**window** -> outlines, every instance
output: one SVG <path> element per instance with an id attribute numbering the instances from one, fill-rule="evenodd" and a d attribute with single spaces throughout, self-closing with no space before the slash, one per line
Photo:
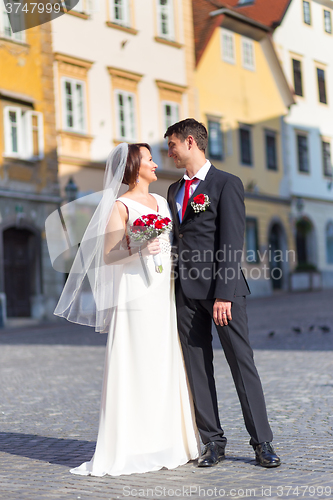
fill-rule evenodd
<path id="1" fill-rule="evenodd" d="M 63 107 L 64 111 L 63 116 L 63 127 L 65 130 L 79 133 L 86 133 L 85 105 L 84 101 L 85 93 L 85 82 L 66 77 L 62 78 L 63 100 Z"/>
<path id="2" fill-rule="evenodd" d="M 333 264 L 333 221 L 329 221 L 327 224 L 326 229 L 326 240 L 327 258 L 327 263 L 329 264 Z"/>
<path id="3" fill-rule="evenodd" d="M 324 26 L 325 32 L 329 33 L 330 35 L 332 32 L 332 28 L 331 13 L 330 11 L 324 10 Z"/>
<path id="4" fill-rule="evenodd" d="M 30 160 L 35 160 L 43 158 L 43 118 L 42 113 L 20 108 L 19 106 L 6 106 L 4 109 L 5 156 L 10 156 Z"/>
<path id="5" fill-rule="evenodd" d="M 130 26 L 129 0 L 110 0 L 110 13 L 111 21 L 117 24 L 124 26 Z"/>
<path id="6" fill-rule="evenodd" d="M 221 30 L 221 41 L 222 55 L 222 59 L 226 62 L 233 64 L 235 64 L 235 45 L 234 34 L 228 30 L 222 29 Z"/>
<path id="7" fill-rule="evenodd" d="M 242 38 L 242 64 L 244 68 L 250 70 L 254 71 L 255 67 L 254 49 L 254 45 L 253 41 L 247 38 L 243 37 Z"/>
<path id="8" fill-rule="evenodd" d="M 223 137 L 219 121 L 208 120 L 208 149 L 209 157 L 213 159 L 219 160 L 223 160 Z"/>
<path id="9" fill-rule="evenodd" d="M 308 143 L 308 139 L 307 135 L 301 134 L 297 134 L 297 139 L 298 161 L 298 166 L 299 172 L 308 173 L 310 172 L 309 158 Z"/>
<path id="10" fill-rule="evenodd" d="M 4 6 L 4 2 L 0 2 L 0 36 L 21 42 L 25 42 L 24 19 L 24 15 L 22 10 L 18 9 L 20 12 L 16 13 L 16 9 L 13 4 L 13 10 L 10 16 L 10 21 L 9 16 L 6 11 Z M 13 33 L 11 26 L 12 25 L 20 31 Z"/>
<path id="11" fill-rule="evenodd" d="M 252 158 L 251 137 L 251 129 L 248 127 L 241 127 L 239 130 L 240 144 L 241 162 L 243 165 L 252 166 Z"/>
<path id="12" fill-rule="evenodd" d="M 319 95 L 319 102 L 326 104 L 327 104 L 326 88 L 325 79 L 325 72 L 323 69 L 319 68 L 317 68 L 318 87 Z"/>
<path id="13" fill-rule="evenodd" d="M 302 79 L 301 65 L 301 61 L 294 59 L 292 59 L 293 65 L 294 85 L 295 94 L 299 96 L 303 96 Z"/>
<path id="14" fill-rule="evenodd" d="M 267 131 L 265 132 L 266 154 L 266 164 L 268 169 L 271 170 L 278 170 L 277 159 L 276 136 L 276 133 L 273 131 Z"/>
<path id="15" fill-rule="evenodd" d="M 170 126 L 179 121 L 179 106 L 177 103 L 169 102 L 163 102 L 164 125 L 166 131 L 169 126 Z"/>
<path id="16" fill-rule="evenodd" d="M 124 91 L 117 90 L 116 93 L 116 105 L 118 121 L 118 138 L 128 141 L 134 141 L 136 138 L 135 102 L 135 98 L 134 94 Z"/>
<path id="17" fill-rule="evenodd" d="M 246 247 L 246 261 L 249 263 L 255 263 L 259 262 L 259 256 L 258 236 L 257 219 L 253 218 L 246 218 L 246 235 L 245 239 Z"/>
<path id="18" fill-rule="evenodd" d="M 322 145 L 323 163 L 323 176 L 332 178 L 333 176 L 332 164 L 331 159 L 331 146 L 330 142 L 324 141 L 322 141 Z"/>
<path id="19" fill-rule="evenodd" d="M 311 25 L 311 18 L 310 5 L 309 1 L 305 1 L 305 0 L 303 2 L 303 19 L 305 24 Z"/>
<path id="20" fill-rule="evenodd" d="M 174 40 L 174 28 L 173 15 L 172 0 L 157 0 L 157 6 L 158 28 L 158 37 L 165 38 L 169 40 Z"/>

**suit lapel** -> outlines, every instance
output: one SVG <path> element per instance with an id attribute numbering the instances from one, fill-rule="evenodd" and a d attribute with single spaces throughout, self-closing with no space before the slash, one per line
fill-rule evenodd
<path id="1" fill-rule="evenodd" d="M 175 184 L 170 197 L 170 206 L 174 222 L 177 227 L 178 228 L 180 224 L 176 203 L 176 198 L 179 190 L 183 184 L 184 183 L 184 179 L 182 178 Z"/>
<path id="2" fill-rule="evenodd" d="M 194 197 L 200 194 L 206 194 L 205 191 L 209 183 L 210 183 L 214 176 L 214 172 L 215 168 L 212 164 L 205 178 L 205 180 L 201 180 L 198 186 L 195 190 L 191 197 L 189 199 L 188 203 L 182 222 L 182 224 L 187 217 L 188 217 L 192 210 L 191 203 L 192 202 Z"/>

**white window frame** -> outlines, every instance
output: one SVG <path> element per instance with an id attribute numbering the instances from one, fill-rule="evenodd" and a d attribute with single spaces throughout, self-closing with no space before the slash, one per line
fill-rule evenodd
<path id="1" fill-rule="evenodd" d="M 332 18 L 331 11 L 327 9 L 324 9 L 324 29 L 326 33 L 331 34 L 332 34 Z M 326 14 L 327 12 L 328 16 L 326 16 Z M 329 27 L 329 31 L 328 29 Z"/>
<path id="2" fill-rule="evenodd" d="M 242 41 L 241 45 L 242 49 L 242 66 L 246 69 L 251 71 L 255 71 L 255 52 L 254 41 L 246 37 L 242 37 Z M 247 61 L 247 47 L 249 47 L 251 51 L 251 61 Z"/>
<path id="3" fill-rule="evenodd" d="M 130 0 L 120 0 L 122 5 L 120 7 L 122 11 L 122 17 L 121 19 L 117 19 L 115 13 L 116 4 L 116 0 L 109 0 L 110 18 L 111 22 L 121 25 L 121 26 L 130 27 L 131 24 L 130 19 Z"/>
<path id="4" fill-rule="evenodd" d="M 165 131 L 171 125 L 179 121 L 180 107 L 179 103 L 171 101 L 162 101 L 162 106 L 164 123 Z M 171 118 L 169 121 L 166 111 L 166 107 L 170 105 L 171 113 Z"/>
<path id="5" fill-rule="evenodd" d="M 173 9 L 173 0 L 166 0 L 168 5 L 164 6 L 161 5 L 160 0 L 156 0 L 157 17 L 158 37 L 173 41 L 175 40 L 174 12 Z M 163 14 L 167 16 L 168 33 L 163 33 L 162 26 L 162 18 Z"/>
<path id="6" fill-rule="evenodd" d="M 322 153 L 322 157 L 323 169 L 322 168 L 323 175 L 325 179 L 329 179 L 331 180 L 333 176 L 332 159 L 332 147 L 331 140 L 327 138 L 322 137 L 321 140 Z M 326 170 L 325 160 L 324 143 L 329 145 L 329 150 L 328 154 L 329 158 L 329 165 L 327 169 Z"/>
<path id="7" fill-rule="evenodd" d="M 332 237 L 330 233 L 333 227 L 333 220 L 328 220 L 325 226 L 325 230 L 326 250 L 326 260 L 327 264 L 332 265 L 333 263 L 332 254 L 330 254 L 330 249 L 331 251 L 330 244 L 332 240 Z"/>
<path id="8" fill-rule="evenodd" d="M 311 173 L 311 163 L 310 150 L 310 146 L 309 135 L 307 131 L 297 130 L 296 131 L 296 146 L 297 168 L 297 173 L 299 174 L 303 174 L 310 175 Z M 299 136 L 304 137 L 306 138 L 307 156 L 307 165 L 308 169 L 306 170 L 300 168 L 300 158 L 299 149 L 298 138 Z"/>
<path id="9" fill-rule="evenodd" d="M 43 122 L 43 114 L 39 112 L 31 111 L 29 110 L 24 113 L 24 130 L 26 138 L 25 153 L 26 158 L 34 160 L 41 159 L 44 157 L 44 145 Z M 33 131 L 32 118 L 37 116 L 37 122 L 38 144 L 38 155 L 34 155 L 33 148 Z"/>
<path id="10" fill-rule="evenodd" d="M 5 147 L 4 156 L 17 158 L 21 158 L 26 160 L 35 161 L 44 157 L 44 146 L 43 123 L 43 117 L 42 113 L 31 110 L 25 110 L 18 106 L 4 106 L 4 139 Z M 11 133 L 11 124 L 9 116 L 11 112 L 15 112 L 17 119 L 17 140 L 18 150 L 17 152 L 13 151 Z M 38 149 L 39 153 L 37 156 L 33 154 L 33 136 L 32 117 L 37 116 Z"/>
<path id="11" fill-rule="evenodd" d="M 23 146 L 22 142 L 23 136 L 22 110 L 19 106 L 4 106 L 4 139 L 5 147 L 4 156 L 15 157 L 19 157 L 23 156 Z M 17 147 L 18 151 L 13 151 L 12 144 L 12 135 L 10 117 L 10 113 L 16 113 L 17 133 Z"/>
<path id="12" fill-rule="evenodd" d="M 223 161 L 225 155 L 224 150 L 224 140 L 222 128 L 221 123 L 221 119 L 216 117 L 211 116 L 207 116 L 208 141 L 208 154 L 211 159 L 219 161 Z M 218 152 L 214 151 L 214 146 L 219 150 Z M 213 123 L 216 127 L 211 128 Z"/>
<path id="13" fill-rule="evenodd" d="M 127 141 L 132 142 L 136 140 L 137 133 L 136 120 L 136 97 L 134 93 L 126 91 L 119 89 L 115 89 L 115 105 L 117 120 L 116 119 L 117 127 L 117 135 L 118 139 Z M 119 96 L 121 95 L 125 101 L 124 110 L 124 119 L 125 133 L 123 136 L 121 130 L 122 125 L 120 115 L 120 111 Z M 133 98 L 132 99 L 133 107 L 131 111 L 129 104 L 129 97 Z"/>
<path id="14" fill-rule="evenodd" d="M 311 5 L 309 0 L 303 0 L 302 4 L 303 16 L 303 21 L 305 25 L 311 26 L 312 24 Z M 308 9 L 307 13 L 305 9 L 305 4 L 307 4 L 308 8 Z M 310 22 L 307 22 L 307 18 L 308 20 Z M 308 14 L 308 18 L 306 17 Z"/>
<path id="15" fill-rule="evenodd" d="M 62 105 L 63 117 L 62 122 L 63 126 L 63 130 L 76 133 L 83 134 L 87 134 L 87 125 L 86 102 L 86 88 L 85 81 L 71 78 L 72 77 L 61 77 L 61 89 Z M 73 126 L 68 126 L 67 121 L 66 92 L 66 83 L 68 82 L 72 85 L 72 89 L 78 84 L 82 86 L 82 104 L 83 122 L 83 126 L 79 126 L 78 105 L 78 100 L 76 92 L 72 92 L 73 110 Z"/>
<path id="16" fill-rule="evenodd" d="M 222 28 L 221 29 L 221 48 L 222 60 L 226 62 L 231 64 L 235 64 L 236 62 L 236 57 L 235 48 L 236 50 L 235 41 L 235 35 L 232 31 Z M 226 45 L 231 42 L 231 49 L 230 51 L 230 46 Z M 228 42 L 227 40 L 228 37 Z"/>
<path id="17" fill-rule="evenodd" d="M 25 43 L 24 18 L 24 13 L 21 11 L 16 15 L 20 17 L 20 21 L 22 26 L 22 31 L 15 33 L 12 31 L 8 15 L 5 9 L 4 3 L 2 0 L 0 3 L 0 36 L 4 38 L 18 42 Z"/>

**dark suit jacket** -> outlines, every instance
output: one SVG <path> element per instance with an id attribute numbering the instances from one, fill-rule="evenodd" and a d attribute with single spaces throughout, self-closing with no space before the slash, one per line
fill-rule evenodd
<path id="1" fill-rule="evenodd" d="M 175 198 L 184 180 L 183 179 L 171 185 L 168 191 L 168 199 L 174 222 L 174 234 L 173 249 L 174 255 L 178 255 L 178 266 L 177 270 L 183 291 L 188 298 L 197 299 L 213 299 L 218 298 L 233 301 L 235 296 L 249 295 L 250 291 L 240 266 L 244 240 L 245 220 L 244 191 L 243 184 L 239 178 L 231 174 L 218 170 L 212 164 L 204 181 L 201 181 L 189 201 L 182 223 L 180 223 L 175 202 Z M 207 194 L 210 201 L 209 208 L 196 214 L 192 207 L 191 203 L 198 194 Z"/>

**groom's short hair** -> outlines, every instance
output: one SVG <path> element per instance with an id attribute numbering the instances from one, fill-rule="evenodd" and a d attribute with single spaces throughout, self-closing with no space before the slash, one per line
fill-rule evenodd
<path id="1" fill-rule="evenodd" d="M 208 133 L 206 128 L 203 124 L 192 118 L 188 118 L 178 122 L 168 127 L 167 131 L 165 132 L 164 137 L 165 138 L 169 137 L 174 134 L 183 142 L 191 135 L 195 140 L 197 144 L 199 150 L 205 152 L 208 142 Z"/>

